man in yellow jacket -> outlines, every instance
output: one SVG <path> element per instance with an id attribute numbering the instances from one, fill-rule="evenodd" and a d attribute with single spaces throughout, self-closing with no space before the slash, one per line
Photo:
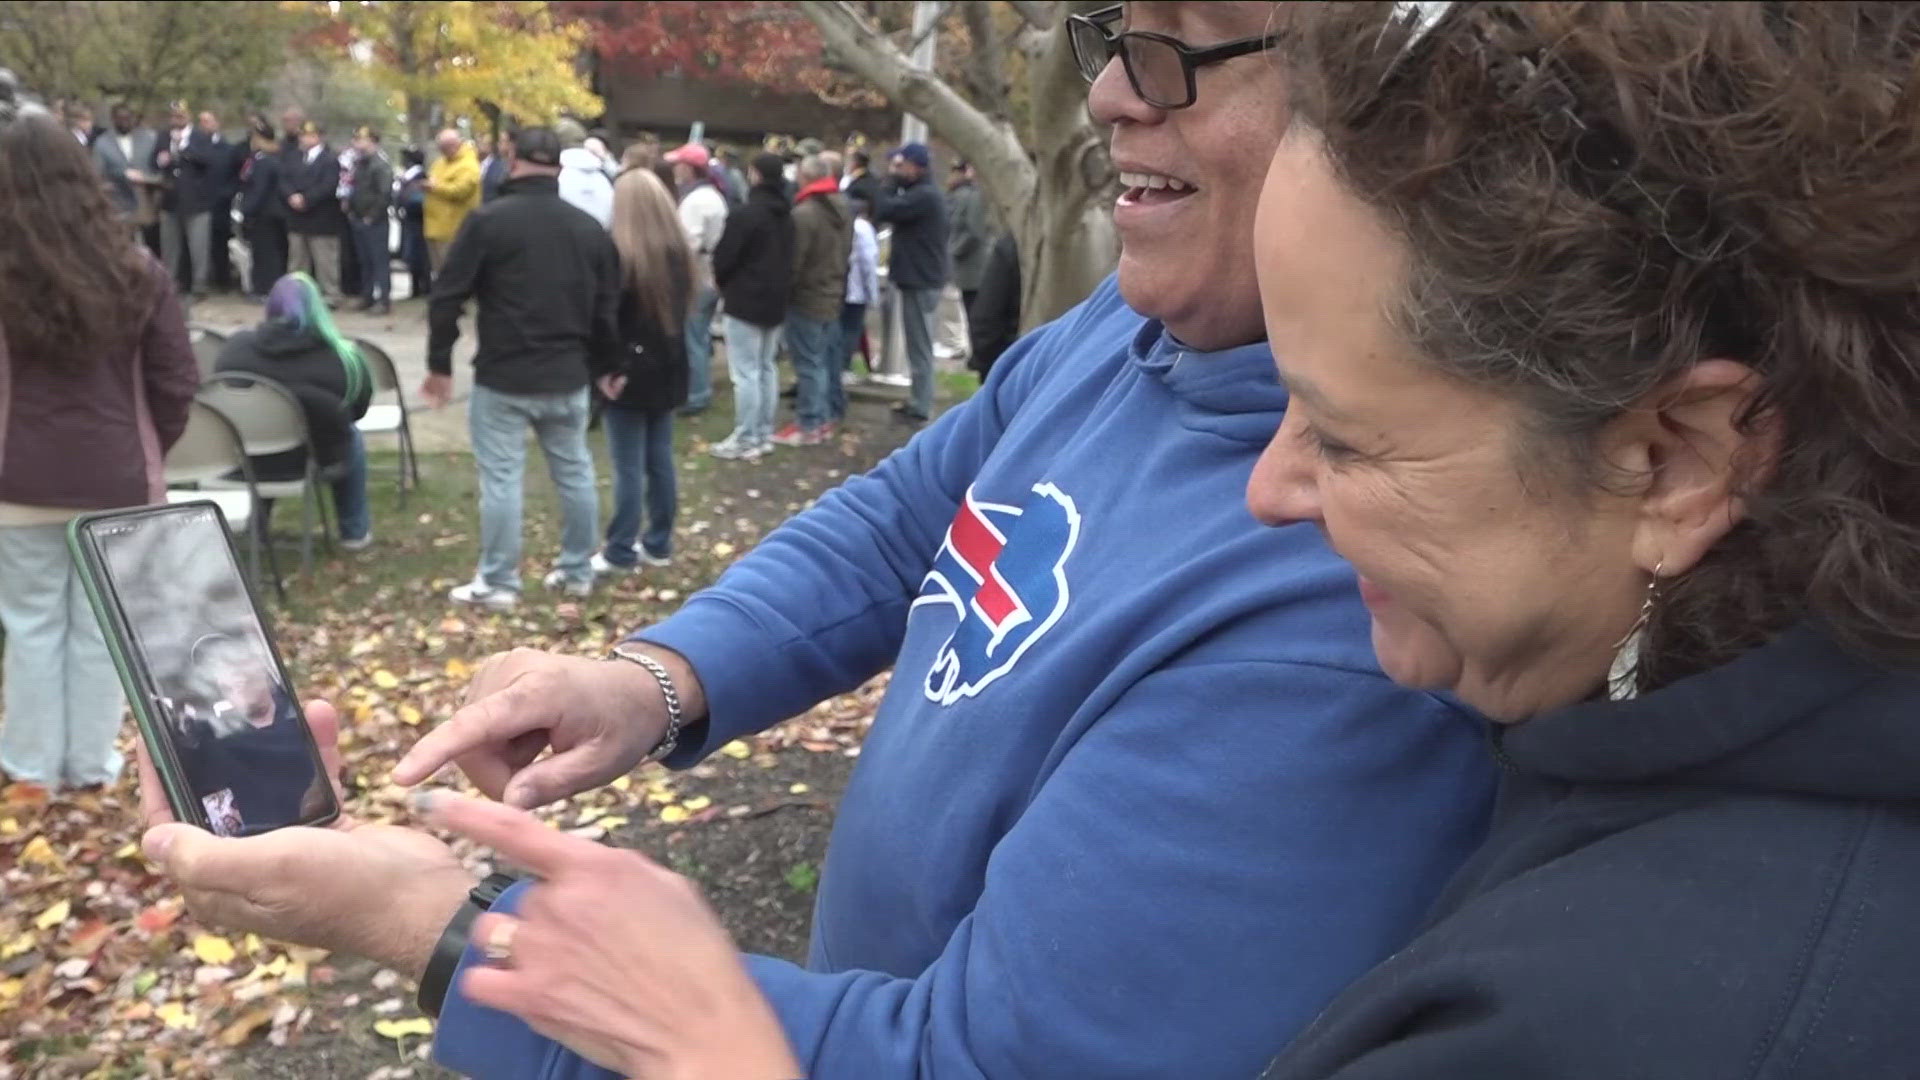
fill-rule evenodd
<path id="1" fill-rule="evenodd" d="M 481 173 L 474 149 L 456 131 L 449 129 L 439 133 L 436 144 L 441 156 L 431 166 L 425 188 L 423 232 L 427 241 L 433 270 L 437 273 L 444 263 L 445 252 L 469 213 L 481 204 Z"/>

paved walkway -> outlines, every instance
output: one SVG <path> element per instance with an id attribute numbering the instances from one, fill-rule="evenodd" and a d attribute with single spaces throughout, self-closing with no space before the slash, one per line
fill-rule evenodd
<path id="1" fill-rule="evenodd" d="M 454 354 L 455 400 L 448 408 L 434 410 L 424 409 L 417 392 L 427 373 L 426 358 L 427 336 L 425 299 L 397 302 L 391 315 L 379 316 L 360 313 L 344 308 L 334 314 L 341 333 L 369 341 L 385 350 L 394 360 L 408 405 L 415 410 L 410 420 L 417 445 L 422 452 L 470 450 L 464 404 L 471 390 L 471 359 L 474 343 L 471 313 L 463 322 L 463 332 Z M 260 305 L 223 295 L 192 305 L 190 320 L 227 333 L 256 324 L 260 318 Z"/>

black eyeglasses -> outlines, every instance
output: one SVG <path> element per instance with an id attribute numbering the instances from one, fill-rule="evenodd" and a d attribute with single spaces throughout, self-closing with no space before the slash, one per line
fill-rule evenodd
<path id="1" fill-rule="evenodd" d="M 1123 16 L 1123 4 L 1085 14 L 1069 16 L 1066 22 L 1070 45 L 1081 74 L 1091 84 L 1118 54 L 1134 92 L 1146 103 L 1160 109 L 1170 110 L 1190 107 L 1196 99 L 1195 73 L 1198 68 L 1272 48 L 1282 40 L 1279 35 L 1244 38 L 1198 49 L 1167 35 L 1135 31 L 1114 32 L 1113 28 Z"/>

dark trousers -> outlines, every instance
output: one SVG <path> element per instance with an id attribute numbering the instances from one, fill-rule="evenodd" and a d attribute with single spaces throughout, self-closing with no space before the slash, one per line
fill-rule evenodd
<path id="1" fill-rule="evenodd" d="M 273 217 L 261 217 L 248 220 L 245 225 L 246 238 L 250 247 L 252 261 L 249 291 L 256 296 L 264 297 L 278 279 L 287 273 L 288 253 L 288 234 L 285 220 Z"/>
<path id="2" fill-rule="evenodd" d="M 350 221 L 342 230 L 339 240 L 339 265 L 338 279 L 342 296 L 365 296 L 367 286 L 362 277 L 362 263 L 358 253 L 357 234 Z"/>
<path id="3" fill-rule="evenodd" d="M 388 246 L 388 221 L 382 214 L 371 222 L 353 221 L 352 226 L 355 250 L 357 254 L 361 287 L 358 294 L 370 302 L 391 302 L 391 258 Z"/>
<path id="4" fill-rule="evenodd" d="M 408 270 L 411 281 L 410 298 L 420 298 L 431 292 L 432 276 L 428 246 L 424 236 L 423 219 L 419 212 L 405 211 L 402 216 L 401 258 Z"/>

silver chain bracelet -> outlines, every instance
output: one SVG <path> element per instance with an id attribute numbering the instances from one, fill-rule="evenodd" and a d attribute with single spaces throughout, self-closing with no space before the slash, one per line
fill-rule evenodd
<path id="1" fill-rule="evenodd" d="M 679 695 L 667 670 L 659 661 L 644 653 L 627 651 L 617 645 L 605 659 L 617 659 L 632 662 L 647 671 L 659 685 L 668 712 L 668 726 L 662 738 L 644 758 L 644 762 L 654 762 L 665 758 L 676 748 L 684 720 Z"/>

